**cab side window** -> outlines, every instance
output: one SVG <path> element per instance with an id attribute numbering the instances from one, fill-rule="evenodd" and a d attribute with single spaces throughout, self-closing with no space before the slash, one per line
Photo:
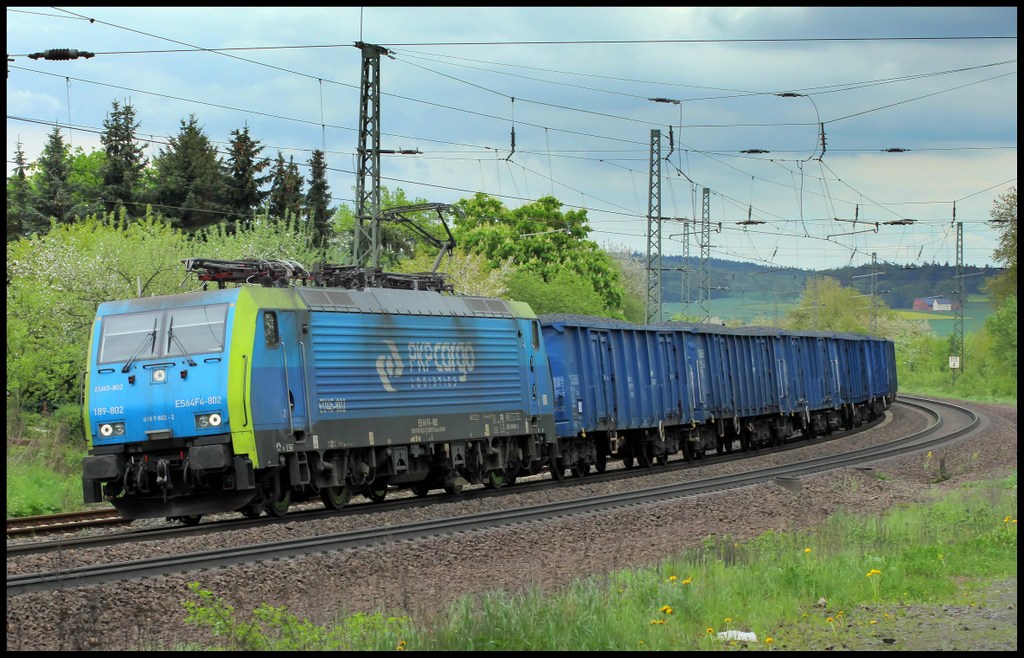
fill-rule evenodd
<path id="1" fill-rule="evenodd" d="M 271 311 L 264 311 L 263 316 L 263 323 L 266 348 L 271 349 L 277 348 L 280 344 L 280 338 L 276 313 Z"/>

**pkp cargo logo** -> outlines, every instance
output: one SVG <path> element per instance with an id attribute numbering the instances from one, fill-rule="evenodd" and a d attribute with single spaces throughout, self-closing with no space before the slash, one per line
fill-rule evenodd
<path id="1" fill-rule="evenodd" d="M 389 349 L 389 353 L 379 356 L 376 361 L 376 368 L 379 376 L 386 391 L 391 392 L 398 392 L 391 383 L 392 379 L 396 379 L 402 375 L 404 370 L 404 365 L 400 354 L 393 341 L 383 340 Z"/>
<path id="2" fill-rule="evenodd" d="M 386 391 L 391 392 L 398 392 L 395 385 L 408 367 L 415 375 L 409 384 L 414 388 L 454 388 L 467 381 L 468 375 L 475 370 L 476 362 L 475 351 L 472 344 L 456 342 L 411 342 L 407 344 L 407 352 L 405 360 L 393 341 L 383 340 L 389 351 L 376 359 L 377 372 Z"/>

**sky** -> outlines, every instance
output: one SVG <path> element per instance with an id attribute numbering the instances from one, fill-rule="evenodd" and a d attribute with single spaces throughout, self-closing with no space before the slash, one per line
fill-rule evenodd
<path id="1" fill-rule="evenodd" d="M 649 211 L 660 206 L 662 257 L 701 251 L 696 222 L 709 217 L 710 257 L 811 270 L 846 266 L 956 263 L 956 222 L 962 223 L 964 264 L 993 267 L 997 234 L 989 224 L 994 201 L 1017 186 L 1017 8 L 691 7 L 7 7 L 7 169 L 11 174 L 18 144 L 32 163 L 56 124 L 73 148 L 100 149 L 99 137 L 114 102 L 133 105 L 148 158 L 158 155 L 191 115 L 214 144 L 225 151 L 232 131 L 248 126 L 267 158 L 292 158 L 305 176 L 313 149 L 325 151 L 333 203 L 354 207 L 363 63 L 358 42 L 387 48 L 379 67 L 381 149 L 417 153 L 380 155 L 381 185 L 411 200 L 450 204 L 483 191 L 511 209 L 553 195 L 568 210 L 586 210 L 593 240 L 604 247 L 647 253 Z M 29 55 L 61 47 L 94 53 L 93 57 L 55 62 Z"/>

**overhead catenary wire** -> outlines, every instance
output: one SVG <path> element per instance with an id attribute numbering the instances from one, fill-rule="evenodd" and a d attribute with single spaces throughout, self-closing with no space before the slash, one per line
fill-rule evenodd
<path id="1" fill-rule="evenodd" d="M 551 149 L 550 140 L 549 134 L 553 130 L 558 130 L 557 127 L 545 125 L 543 128 L 546 138 L 546 150 L 548 158 L 549 169 L 548 173 L 546 177 L 550 182 L 552 187 L 552 195 L 554 192 L 554 188 L 555 178 L 553 174 L 553 167 L 552 163 L 554 158 L 561 157 L 559 154 L 557 149 Z M 321 135 L 322 143 L 326 146 L 326 140 L 322 137 L 326 132 L 327 128 L 329 127 L 327 123 L 323 121 L 321 116 L 321 121 L 317 123 L 321 131 Z M 687 158 L 689 159 L 691 152 L 696 153 L 703 153 L 698 149 L 687 148 L 689 149 L 679 149 L 679 153 L 681 157 L 684 150 L 686 151 Z M 577 191 L 582 199 L 586 199 L 587 196 L 594 197 L 591 193 L 585 190 L 577 190 Z M 531 151 L 519 148 L 520 144 L 515 144 L 515 152 L 520 154 L 520 152 L 525 154 Z M 321 78 L 316 78 L 321 86 L 322 87 L 325 81 Z M 594 135 L 590 133 L 578 135 L 580 136 L 593 137 Z M 632 143 L 642 144 L 639 140 L 629 140 L 634 142 Z M 678 164 L 677 169 L 682 172 L 682 166 Z M 610 160 L 604 160 L 602 161 L 612 165 Z M 448 189 L 444 186 L 436 186 L 440 189 Z M 836 178 L 837 182 L 842 180 L 837 175 Z M 722 195 L 722 198 L 728 198 L 728 195 Z M 208 50 L 213 53 L 213 49 L 202 49 L 204 50 Z M 567 207 L 572 207 L 572 204 L 567 203 Z M 346 47 L 350 47 L 352 44 L 345 44 Z M 440 140 L 436 143 L 444 143 L 443 140 Z M 576 108 L 568 108 L 569 112 Z M 827 180 L 823 177 L 823 181 L 827 184 Z M 416 183 L 419 184 L 423 184 L 423 180 Z M 518 98 L 518 96 L 509 96 L 512 98 Z M 793 161 L 795 165 L 797 160 L 795 158 Z M 852 190 L 853 188 L 848 185 L 846 186 Z M 717 186 L 711 185 L 712 189 L 713 189 Z M 589 202 L 584 201 L 584 206 Z M 747 205 L 753 207 L 752 203 Z M 528 170 L 524 169 L 524 174 Z M 513 124 L 513 130 L 514 132 L 515 128 Z M 675 144 L 675 140 L 673 140 L 673 144 Z M 435 105 L 440 106 L 440 103 Z M 354 129 L 349 128 L 350 131 Z M 641 40 L 636 43 L 642 42 Z M 842 181 L 844 184 L 845 185 L 845 181 Z M 244 111 L 243 109 L 238 111 Z M 539 123 L 534 125 L 540 125 Z M 745 123 L 740 125 L 746 125 Z M 773 181 L 772 184 L 776 184 Z M 69 124 L 71 123 L 69 119 Z M 558 106 L 553 104 L 551 105 Z M 324 149 L 326 152 L 326 148 Z M 509 173 L 511 174 L 511 170 Z M 518 196 L 518 189 L 517 194 Z M 802 209 L 801 214 L 802 216 Z M 805 231 L 806 234 L 806 228 Z"/>

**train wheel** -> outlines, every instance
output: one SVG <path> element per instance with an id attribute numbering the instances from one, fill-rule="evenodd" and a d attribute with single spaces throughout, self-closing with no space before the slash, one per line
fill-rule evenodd
<path id="1" fill-rule="evenodd" d="M 333 510 L 340 510 L 350 501 L 351 495 L 351 490 L 345 485 L 339 486 L 325 487 L 320 490 L 320 496 L 326 508 Z"/>
<path id="2" fill-rule="evenodd" d="M 560 481 L 565 480 L 565 470 L 563 462 L 560 458 L 552 458 L 549 470 L 550 470 L 553 480 Z"/>
<path id="3" fill-rule="evenodd" d="M 195 515 L 190 515 L 174 517 L 173 520 L 177 521 L 181 523 L 186 526 L 195 526 L 199 524 L 202 517 L 202 514 L 193 514 Z"/>
<path id="4" fill-rule="evenodd" d="M 429 494 L 430 488 L 429 484 L 423 483 L 417 483 L 412 486 L 412 490 L 415 496 L 421 498 L 425 497 Z"/>
<path id="5" fill-rule="evenodd" d="M 633 452 L 631 447 L 628 444 L 623 446 L 620 452 L 623 464 L 625 469 L 632 469 L 634 466 L 634 457 Z"/>
<path id="6" fill-rule="evenodd" d="M 245 518 L 254 519 L 262 515 L 264 508 L 263 503 L 257 501 L 249 504 L 239 510 Z"/>
<path id="7" fill-rule="evenodd" d="M 379 480 L 376 480 L 370 484 L 364 494 L 368 499 L 375 503 L 383 502 L 387 494 L 387 483 Z"/>
<path id="8" fill-rule="evenodd" d="M 663 467 L 668 465 L 669 460 L 668 455 L 663 453 L 657 456 L 656 460 L 658 465 Z"/>
<path id="9" fill-rule="evenodd" d="M 645 444 L 641 448 L 639 452 L 638 459 L 639 464 L 644 468 L 652 468 L 652 462 L 648 448 Z"/>
<path id="10" fill-rule="evenodd" d="M 595 465 L 595 469 L 597 473 L 605 473 L 607 466 L 607 456 L 601 453 L 597 458 Z"/>
<path id="11" fill-rule="evenodd" d="M 570 468 L 570 470 L 573 477 L 578 478 L 582 478 L 589 474 L 590 470 L 590 464 L 583 462 L 579 462 Z"/>
<path id="12" fill-rule="evenodd" d="M 271 501 L 266 505 L 266 509 L 269 516 L 276 517 L 283 517 L 287 512 L 290 506 L 292 497 L 290 489 L 282 492 L 277 499 Z"/>
<path id="13" fill-rule="evenodd" d="M 485 488 L 492 489 L 499 489 L 506 485 L 507 479 L 505 469 L 495 469 L 487 472 L 485 476 L 484 483 Z"/>

